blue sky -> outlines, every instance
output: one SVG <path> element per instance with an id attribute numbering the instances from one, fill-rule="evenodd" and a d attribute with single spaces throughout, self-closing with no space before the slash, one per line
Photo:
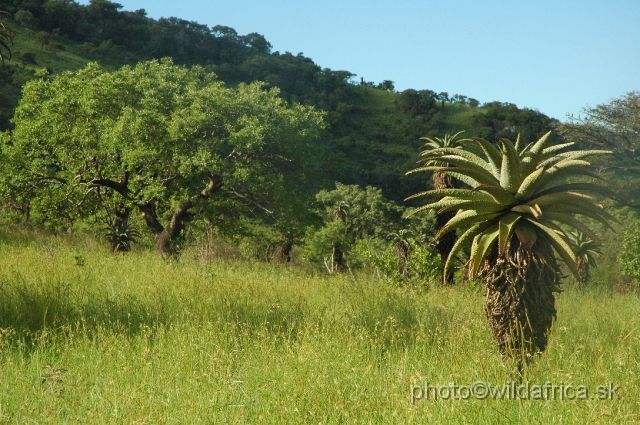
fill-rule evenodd
<path id="1" fill-rule="evenodd" d="M 232 0 L 221 1 L 189 0 L 116 0 L 126 10 L 145 9 L 151 18 L 175 16 L 211 26 L 222 25 L 232 27 L 241 35 L 253 32 L 263 34 L 278 52 L 302 53 L 322 67 L 349 71 L 369 81 L 393 80 L 397 90 L 412 88 L 460 94 L 477 99 L 482 103 L 497 100 L 535 109 L 563 121 L 568 113 L 578 115 L 583 107 L 605 103 L 629 91 L 640 90 L 640 0 L 526 1 L 506 0 L 341 0 L 306 1 Z"/>

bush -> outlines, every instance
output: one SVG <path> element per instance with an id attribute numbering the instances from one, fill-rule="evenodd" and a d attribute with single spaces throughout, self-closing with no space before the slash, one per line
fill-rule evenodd
<path id="1" fill-rule="evenodd" d="M 15 54 L 16 59 L 23 65 L 37 65 L 36 57 L 34 53 L 30 52 L 22 52 L 16 51 Z"/>
<path id="2" fill-rule="evenodd" d="M 359 240 L 355 250 L 364 260 L 366 264 L 375 271 L 380 279 L 389 281 L 395 284 L 402 284 L 413 283 L 417 285 L 425 285 L 440 278 L 442 273 L 442 265 L 437 255 L 432 254 L 428 249 L 417 243 L 415 239 L 410 238 L 403 240 L 404 244 L 400 246 L 396 243 L 390 243 L 377 239 Z"/>
<path id="3" fill-rule="evenodd" d="M 627 230 L 626 235 L 623 241 L 622 249 L 618 257 L 618 262 L 622 268 L 622 274 L 631 277 L 638 283 L 640 280 L 640 225 L 636 223 Z"/>

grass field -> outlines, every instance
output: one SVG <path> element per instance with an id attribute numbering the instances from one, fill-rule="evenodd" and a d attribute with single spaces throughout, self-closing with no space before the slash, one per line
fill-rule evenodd
<path id="1" fill-rule="evenodd" d="M 141 250 L 125 256 L 114 256 L 91 238 L 54 237 L 6 229 L 0 232 L 0 423 L 164 424 L 183 423 L 317 424 L 502 423 L 640 423 L 640 299 L 636 293 L 619 294 L 600 289 L 580 291 L 569 288 L 558 296 L 558 315 L 548 351 L 525 373 L 530 384 L 585 385 L 591 398 L 584 400 L 493 400 L 411 400 L 416 385 L 470 385 L 479 380 L 498 387 L 513 380 L 493 346 L 483 313 L 481 291 L 463 286 L 453 288 L 405 289 L 377 283 L 365 274 L 331 276 L 311 275 L 301 270 L 259 263 L 214 261 L 208 264 L 189 252 L 178 261 L 166 262 L 154 253 Z M 595 395 L 596 386 L 617 384 L 620 399 L 599 400 Z"/>

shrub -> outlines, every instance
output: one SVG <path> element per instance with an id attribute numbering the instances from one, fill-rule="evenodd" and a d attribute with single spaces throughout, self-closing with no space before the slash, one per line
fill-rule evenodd
<path id="1" fill-rule="evenodd" d="M 442 272 L 442 264 L 438 257 L 419 244 L 412 238 L 406 238 L 405 249 L 398 249 L 398 243 L 387 243 L 379 239 L 368 239 L 358 241 L 355 252 L 362 257 L 365 263 L 375 271 L 380 279 L 396 284 L 403 284 L 412 283 L 417 286 L 427 284 L 438 279 Z"/>
<path id="2" fill-rule="evenodd" d="M 618 262 L 622 268 L 622 274 L 633 278 L 636 282 L 640 281 L 640 225 L 636 223 L 629 228 L 623 241 L 622 249 L 618 257 Z"/>

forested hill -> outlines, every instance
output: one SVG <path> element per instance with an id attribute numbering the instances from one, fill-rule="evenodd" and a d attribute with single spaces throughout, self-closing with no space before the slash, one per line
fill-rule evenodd
<path id="1" fill-rule="evenodd" d="M 83 67 L 88 61 L 97 61 L 110 70 L 152 58 L 172 57 L 177 64 L 203 66 L 229 85 L 260 80 L 280 88 L 282 97 L 289 101 L 315 106 L 326 111 L 330 126 L 322 141 L 325 153 L 321 162 L 326 179 L 318 184 L 325 186 L 336 180 L 349 184 L 371 185 L 381 188 L 386 197 L 397 201 L 425 187 L 424 177 L 405 177 L 403 173 L 414 167 L 422 144 L 421 137 L 467 130 L 467 134 L 491 139 L 497 136 L 513 138 L 520 132 L 524 141 L 532 140 L 550 129 L 556 121 L 534 110 L 520 109 L 511 103 L 495 102 L 482 104 L 465 96 L 436 93 L 427 89 L 395 92 L 391 80 L 378 83 L 368 82 L 348 72 L 323 68 L 302 54 L 280 53 L 260 34 L 239 35 L 234 29 L 223 26 L 211 27 L 177 18 L 150 19 L 143 10 L 123 11 L 121 5 L 105 0 L 92 0 L 90 5 L 82 6 L 71 0 L 0 0 L 0 9 L 12 13 L 13 19 L 7 18 L 18 34 L 13 46 L 13 56 L 0 70 L 0 131 L 9 128 L 13 111 L 19 100 L 22 85 L 30 79 L 48 76 Z"/>

